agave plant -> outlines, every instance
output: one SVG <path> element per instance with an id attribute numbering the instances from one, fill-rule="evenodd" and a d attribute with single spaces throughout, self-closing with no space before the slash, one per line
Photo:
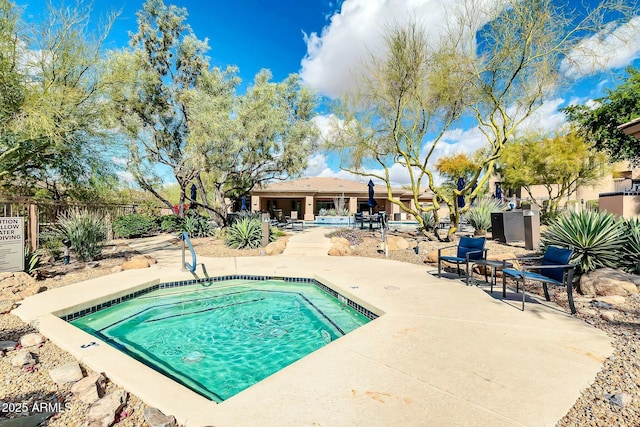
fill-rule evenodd
<path id="1" fill-rule="evenodd" d="M 475 203 L 463 216 L 466 220 L 475 230 L 475 234 L 482 235 L 491 227 L 491 212 L 502 211 L 506 210 L 506 205 L 497 199 L 487 198 L 481 198 L 475 202 Z"/>
<path id="2" fill-rule="evenodd" d="M 578 212 L 571 212 L 556 218 L 541 235 L 541 242 L 545 247 L 551 245 L 565 247 L 571 247 L 575 250 L 571 261 L 579 264 L 579 270 L 584 273 L 603 267 L 609 267 L 614 268 L 618 267 L 621 259 L 619 250 L 625 243 L 624 229 L 620 220 L 616 220 L 612 213 L 585 210 Z"/>
<path id="3" fill-rule="evenodd" d="M 435 219 L 433 211 L 427 211 L 421 213 L 421 217 L 423 221 L 425 229 L 428 230 L 433 229 L 435 226 Z"/>
<path id="4" fill-rule="evenodd" d="M 31 275 L 35 275 L 41 266 L 42 256 L 42 252 L 38 250 L 32 251 L 30 245 L 26 245 L 24 252 L 24 271 Z"/>
<path id="5" fill-rule="evenodd" d="M 640 274 L 640 219 L 636 218 L 625 220 L 623 228 L 623 232 L 626 237 L 621 262 L 621 266 L 630 273 Z"/>
<path id="6" fill-rule="evenodd" d="M 225 244 L 230 247 L 236 249 L 252 249 L 260 247 L 262 242 L 262 234 L 261 223 L 259 220 L 250 218 L 241 218 L 228 227 L 225 236 Z"/>

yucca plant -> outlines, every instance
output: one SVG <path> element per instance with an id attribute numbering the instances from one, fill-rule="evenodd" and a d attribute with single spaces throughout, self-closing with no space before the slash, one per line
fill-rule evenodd
<path id="1" fill-rule="evenodd" d="M 100 256 L 107 234 L 107 226 L 103 215 L 98 213 L 85 210 L 74 209 L 67 212 L 58 217 L 58 232 L 61 237 L 70 241 L 71 247 L 80 261 L 91 261 Z"/>
<path id="2" fill-rule="evenodd" d="M 252 249 L 260 247 L 262 242 L 262 236 L 261 223 L 259 220 L 250 218 L 241 218 L 228 227 L 225 236 L 225 244 L 230 247 L 236 249 Z"/>
<path id="3" fill-rule="evenodd" d="M 475 235 L 484 235 L 491 228 L 491 213 L 506 210 L 506 205 L 499 200 L 491 198 L 480 198 L 475 203 L 463 216 L 466 220 L 475 230 Z"/>
<path id="4" fill-rule="evenodd" d="M 605 212 L 599 212 L 585 210 L 578 212 L 571 212 L 560 216 L 551 222 L 541 236 L 541 242 L 545 247 L 550 245 L 574 248 L 573 262 L 578 263 L 580 272 L 585 273 L 603 267 L 617 268 L 621 260 L 619 249 L 625 244 L 624 229 L 620 220 L 616 220 L 613 214 Z"/>
<path id="5" fill-rule="evenodd" d="M 631 273 L 640 274 L 640 219 L 636 218 L 632 218 L 625 221 L 623 225 L 623 233 L 625 237 L 625 242 L 621 259 L 621 266 L 627 271 Z"/>

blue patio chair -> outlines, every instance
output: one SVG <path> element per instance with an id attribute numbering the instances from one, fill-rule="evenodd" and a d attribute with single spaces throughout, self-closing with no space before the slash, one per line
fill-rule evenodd
<path id="1" fill-rule="evenodd" d="M 510 277 L 516 280 L 516 292 L 518 292 L 520 280 L 522 280 L 522 309 L 524 312 L 525 296 L 525 280 L 541 282 L 543 287 L 545 299 L 550 301 L 547 284 L 565 286 L 572 315 L 576 313 L 575 307 L 572 294 L 572 284 L 574 272 L 577 265 L 569 263 L 570 259 L 573 254 L 573 249 L 562 248 L 549 246 L 541 257 L 532 257 L 514 258 L 520 262 L 524 262 L 539 261 L 539 265 L 522 265 L 520 270 L 508 268 L 503 264 L 503 295 L 506 294 L 506 278 Z M 536 270 L 539 272 L 534 272 L 530 270 Z M 505 263 L 510 260 L 504 260 Z"/>
<path id="2" fill-rule="evenodd" d="M 449 246 L 438 249 L 438 277 L 441 277 L 441 262 L 443 261 L 456 264 L 458 276 L 461 276 L 460 264 L 464 263 L 466 266 L 466 284 L 469 285 L 469 265 L 475 261 L 482 259 L 486 259 L 486 254 L 487 250 L 484 247 L 487 240 L 483 237 L 474 238 L 470 237 L 461 237 L 458 245 Z M 441 255 L 443 250 L 454 247 L 457 247 L 457 251 L 456 256 Z"/>

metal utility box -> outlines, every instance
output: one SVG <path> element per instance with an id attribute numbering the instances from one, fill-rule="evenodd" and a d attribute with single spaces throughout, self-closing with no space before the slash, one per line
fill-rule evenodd
<path id="1" fill-rule="evenodd" d="M 513 211 L 495 212 L 491 212 L 492 238 L 500 241 L 506 243 L 514 241 L 525 241 L 523 210 L 511 210 Z"/>

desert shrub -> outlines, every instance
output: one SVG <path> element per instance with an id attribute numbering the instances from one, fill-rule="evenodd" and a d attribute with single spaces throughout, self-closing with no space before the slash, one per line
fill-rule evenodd
<path id="1" fill-rule="evenodd" d="M 281 230 L 277 227 L 270 227 L 270 240 L 273 241 L 280 237 L 283 237 L 287 235 L 287 233 L 285 231 Z"/>
<path id="2" fill-rule="evenodd" d="M 210 222 L 208 218 L 201 215 L 194 211 L 189 211 L 185 217 L 182 226 L 182 230 L 187 232 L 191 237 L 205 237 L 212 236 L 214 232 L 214 226 Z"/>
<path id="3" fill-rule="evenodd" d="M 559 216 L 551 222 L 541 236 L 541 242 L 545 247 L 550 245 L 574 248 L 574 254 L 571 260 L 579 265 L 579 271 L 585 273 L 603 267 L 617 268 L 620 263 L 620 248 L 625 244 L 624 228 L 621 222 L 610 213 L 586 210 L 579 212 L 571 212 Z"/>
<path id="4" fill-rule="evenodd" d="M 82 261 L 90 261 L 95 259 L 101 254 L 107 234 L 107 227 L 103 215 L 98 213 L 75 209 L 59 216 L 57 225 L 59 234 L 62 239 L 68 239 L 75 254 Z"/>
<path id="5" fill-rule="evenodd" d="M 62 255 L 64 250 L 64 246 L 62 242 L 63 238 L 55 231 L 44 231 L 39 236 L 39 245 L 42 252 L 47 254 L 51 256 L 56 259 L 60 258 Z"/>
<path id="6" fill-rule="evenodd" d="M 171 215 L 164 215 L 158 218 L 158 223 L 161 231 L 165 233 L 169 233 L 180 232 L 182 231 L 183 227 L 184 220 L 178 216 L 170 214 Z"/>
<path id="7" fill-rule="evenodd" d="M 260 247 L 262 243 L 262 235 L 261 222 L 258 220 L 250 218 L 240 218 L 231 225 L 227 227 L 225 238 L 225 244 L 230 247 L 236 249 L 252 249 Z"/>
<path id="8" fill-rule="evenodd" d="M 42 252 L 39 250 L 32 251 L 30 245 L 26 245 L 24 251 L 24 271 L 31 275 L 35 274 L 39 269 L 41 265 L 42 257 Z"/>
<path id="9" fill-rule="evenodd" d="M 147 235 L 156 229 L 156 225 L 155 220 L 151 216 L 143 214 L 128 214 L 119 217 L 114 220 L 112 224 L 112 228 L 115 236 L 119 238 L 132 238 Z"/>
<path id="10" fill-rule="evenodd" d="M 337 212 L 336 209 L 332 208 L 330 208 L 329 210 L 328 208 L 326 215 L 331 216 L 337 216 Z"/>
<path id="11" fill-rule="evenodd" d="M 507 206 L 497 199 L 489 198 L 481 198 L 476 201 L 463 216 L 470 225 L 477 231 L 485 232 L 491 228 L 491 213 L 494 212 L 505 211 Z"/>
<path id="12" fill-rule="evenodd" d="M 623 247 L 622 255 L 620 264 L 622 268 L 631 273 L 640 274 L 640 219 L 636 218 L 627 219 L 623 224 L 623 234 L 625 237 L 625 243 Z"/>
<path id="13" fill-rule="evenodd" d="M 318 212 L 318 216 L 327 216 L 328 214 L 328 210 L 325 208 L 320 208 Z"/>

